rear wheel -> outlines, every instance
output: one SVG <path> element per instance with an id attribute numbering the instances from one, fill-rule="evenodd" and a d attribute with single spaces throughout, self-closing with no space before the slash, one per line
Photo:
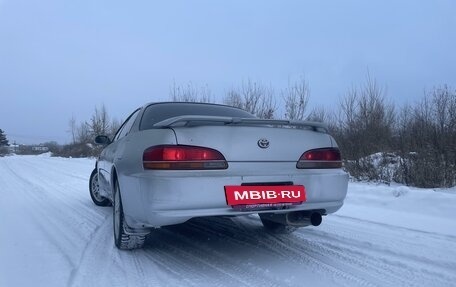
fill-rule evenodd
<path id="1" fill-rule="evenodd" d="M 125 250 L 129 250 L 143 247 L 145 240 L 146 234 L 142 233 L 136 233 L 127 226 L 125 221 L 120 191 L 118 182 L 116 182 L 115 185 L 114 199 L 113 206 L 113 220 L 114 238 L 115 244 L 117 248 Z"/>
<path id="2" fill-rule="evenodd" d="M 91 174 L 89 182 L 89 189 L 91 198 L 94 203 L 99 206 L 107 206 L 111 204 L 111 202 L 106 198 L 100 195 L 99 190 L 99 181 L 97 169 L 94 169 Z"/>
<path id="3" fill-rule="evenodd" d="M 269 232 L 276 234 L 289 234 L 293 232 L 298 228 L 296 227 L 295 227 L 280 223 L 266 219 L 268 215 L 259 214 L 262 223 L 265 229 Z"/>

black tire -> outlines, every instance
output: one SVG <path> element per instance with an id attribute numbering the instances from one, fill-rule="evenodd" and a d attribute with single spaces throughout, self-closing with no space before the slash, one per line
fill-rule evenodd
<path id="1" fill-rule="evenodd" d="M 90 195 L 93 202 L 98 206 L 108 206 L 111 204 L 110 200 L 104 197 L 99 194 L 99 189 L 98 174 L 97 169 L 94 169 L 90 175 L 89 186 Z"/>
<path id="2" fill-rule="evenodd" d="M 263 217 L 262 214 L 259 214 L 261 221 L 263 225 L 266 230 L 267 231 L 274 234 L 289 234 L 293 232 L 298 228 L 296 227 L 295 227 L 287 225 L 273 221 L 266 219 L 264 215 Z"/>
<path id="3" fill-rule="evenodd" d="M 142 233 L 140 234 L 135 234 L 126 224 L 123 211 L 123 208 L 120 191 L 118 183 L 116 181 L 115 185 L 113 207 L 113 223 L 114 239 L 116 247 L 123 250 L 130 250 L 140 248 L 142 248 L 145 242 L 146 235 Z"/>

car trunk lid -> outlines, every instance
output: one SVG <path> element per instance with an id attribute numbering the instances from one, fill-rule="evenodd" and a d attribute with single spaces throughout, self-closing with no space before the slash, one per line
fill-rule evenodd
<path id="1" fill-rule="evenodd" d="M 332 147 L 331 137 L 327 133 L 316 131 L 312 129 L 278 127 L 259 125 L 253 126 L 231 125 L 196 125 L 190 126 L 172 127 L 176 136 L 177 143 L 181 145 L 187 145 L 208 147 L 220 151 L 225 157 L 228 162 L 279 161 L 296 162 L 305 151 L 323 147 Z"/>

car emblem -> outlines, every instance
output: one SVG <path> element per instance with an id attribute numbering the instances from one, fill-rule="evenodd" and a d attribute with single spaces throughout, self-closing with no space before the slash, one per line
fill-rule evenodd
<path id="1" fill-rule="evenodd" d="M 268 140 L 263 138 L 263 139 L 258 140 L 258 143 L 257 143 L 259 147 L 264 149 L 269 147 L 269 143 L 270 144 Z"/>

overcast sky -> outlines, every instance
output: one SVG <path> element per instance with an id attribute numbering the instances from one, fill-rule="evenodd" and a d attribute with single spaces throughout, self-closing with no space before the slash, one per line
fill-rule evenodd
<path id="1" fill-rule="evenodd" d="M 388 97 L 398 104 L 412 103 L 423 96 L 424 92 L 445 83 L 456 89 L 456 0 L 418 0 L 288 1 L 232 1 L 142 1 L 84 0 L 80 1 L 14 0 L 0 0 L 0 128 L 4 130 L 11 142 L 36 143 L 54 140 L 63 143 L 69 143 L 68 122 L 73 115 L 78 122 L 89 119 L 95 107 L 104 104 L 111 116 L 123 120 L 135 108 L 151 101 L 169 100 L 170 86 L 174 83 L 185 85 L 190 82 L 197 86 L 208 86 L 216 100 L 221 100 L 228 89 L 250 79 L 279 90 L 285 88 L 288 82 L 304 75 L 311 88 L 311 105 L 337 106 L 339 99 L 350 87 L 362 84 L 365 80 L 367 71 L 386 89 Z"/>

